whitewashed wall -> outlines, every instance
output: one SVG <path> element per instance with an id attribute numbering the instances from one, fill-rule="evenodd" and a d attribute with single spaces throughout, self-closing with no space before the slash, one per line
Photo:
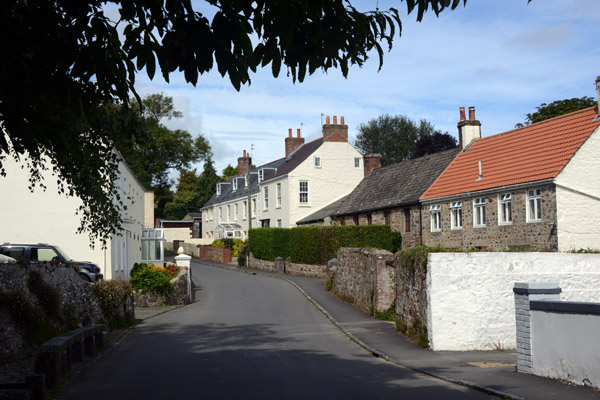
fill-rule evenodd
<path id="1" fill-rule="evenodd" d="M 600 128 L 597 128 L 576 153 L 556 179 L 557 211 L 557 234 L 559 250 L 564 251 L 583 249 L 587 248 L 600 249 L 600 180 L 598 176 L 600 169 Z"/>
<path id="2" fill-rule="evenodd" d="M 434 350 L 455 350 L 460 351 L 475 350 L 514 349 L 516 345 L 516 336 L 513 288 L 515 282 L 558 282 L 563 291 L 561 298 L 568 301 L 600 302 L 600 254 L 540 253 L 432 253 L 429 257 L 427 278 L 428 294 L 428 328 L 430 347 Z"/>
<path id="3" fill-rule="evenodd" d="M 562 312 L 551 312 L 532 310 L 531 315 L 532 345 L 533 373 L 540 376 L 562 379 L 581 385 L 590 384 L 596 388 L 600 388 L 600 342 L 597 337 L 600 330 L 600 315 L 594 314 L 574 314 Z"/>

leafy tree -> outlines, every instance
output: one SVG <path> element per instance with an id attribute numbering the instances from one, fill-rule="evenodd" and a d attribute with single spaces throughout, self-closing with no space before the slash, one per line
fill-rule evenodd
<path id="1" fill-rule="evenodd" d="M 152 80 L 158 68 L 167 82 L 174 71 L 182 71 L 187 82 L 196 85 L 199 75 L 216 68 L 223 76 L 227 75 L 235 88 L 250 82 L 250 73 L 270 64 L 273 76 L 277 77 L 283 68 L 293 80 L 302 82 L 307 74 L 338 67 L 345 77 L 352 65 L 362 66 L 374 49 L 381 68 L 384 52 L 381 42 L 391 48 L 395 33 L 400 34 L 401 21 L 397 9 L 360 12 L 347 0 L 316 1 L 292 0 L 275 3 L 267 0 L 247 1 L 208 0 L 201 3 L 211 8 L 206 16 L 195 10 L 192 0 L 153 1 L 149 0 L 65 0 L 43 1 L 12 0 L 0 8 L 0 130 L 0 173 L 6 174 L 1 162 L 7 157 L 26 158 L 33 188 L 40 182 L 42 169 L 51 168 L 61 182 L 60 192 L 81 198 L 82 232 L 104 241 L 121 228 L 118 195 L 115 185 L 118 157 L 113 153 L 106 113 L 100 105 L 120 101 L 127 107 L 131 93 L 138 97 L 135 90 L 136 72 L 144 70 Z M 446 8 L 454 9 L 467 0 L 406 0 L 408 13 L 416 11 L 419 22 L 430 7 L 436 15 Z M 120 16 L 112 21 L 104 12 L 111 7 L 116 7 Z"/>
<path id="2" fill-rule="evenodd" d="M 596 105 L 598 103 L 591 97 L 585 96 L 581 98 L 574 98 L 555 101 L 549 104 L 543 103 L 540 106 L 536 107 L 537 111 L 533 113 L 526 114 L 526 119 L 524 123 L 518 123 L 514 126 L 517 128 L 534 123 L 576 111 Z"/>
<path id="3" fill-rule="evenodd" d="M 151 189 L 160 186 L 170 186 L 169 173 L 171 169 L 189 169 L 192 163 L 201 161 L 210 153 L 210 146 L 207 140 L 201 134 L 194 138 L 190 133 L 184 130 L 170 130 L 160 122 L 174 118 L 179 118 L 183 115 L 174 108 L 172 98 L 161 94 L 152 94 L 142 99 L 143 113 L 139 114 L 139 106 L 132 109 L 111 105 L 111 109 L 121 117 L 116 119 L 111 137 L 119 150 L 123 155 L 142 184 Z M 123 119 L 132 122 L 129 124 L 122 124 Z"/>
<path id="4" fill-rule="evenodd" d="M 455 138 L 447 132 L 443 133 L 439 131 L 434 131 L 432 134 L 423 136 L 416 141 L 415 145 L 415 149 L 411 157 L 412 158 L 421 157 L 430 154 L 434 154 L 443 151 L 452 149 L 458 146 Z"/>
<path id="5" fill-rule="evenodd" d="M 434 131 L 434 126 L 426 120 L 421 120 L 418 124 L 407 117 L 400 115 L 392 116 L 388 114 L 384 114 L 366 123 L 360 124 L 358 128 L 359 132 L 355 142 L 356 147 L 364 153 L 382 153 L 382 165 L 390 165 L 411 158 L 415 150 L 415 145 L 420 138 L 431 135 Z"/>
<path id="6" fill-rule="evenodd" d="M 229 164 L 223 169 L 222 174 L 224 178 L 226 178 L 234 176 L 238 174 L 238 169 L 237 165 L 236 167 L 231 166 L 231 164 Z"/>

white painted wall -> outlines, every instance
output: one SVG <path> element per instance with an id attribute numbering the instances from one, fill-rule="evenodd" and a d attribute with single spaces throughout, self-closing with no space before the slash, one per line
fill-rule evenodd
<path id="1" fill-rule="evenodd" d="M 296 226 L 296 222 L 348 194 L 360 183 L 364 176 L 364 171 L 361 160 L 360 168 L 354 168 L 354 157 L 363 157 L 352 145 L 346 142 L 325 142 L 309 157 L 288 175 L 289 193 L 289 204 L 290 208 L 289 215 L 290 226 Z M 309 205 L 299 204 L 299 184 L 300 180 L 309 180 Z M 321 168 L 315 168 L 314 163 L 314 156 L 321 157 Z"/>
<path id="2" fill-rule="evenodd" d="M 453 350 L 462 351 L 475 350 L 514 349 L 516 345 L 516 334 L 513 290 L 514 282 L 558 282 L 563 291 L 561 298 L 569 301 L 600 302 L 600 254 L 538 253 L 432 253 L 429 257 L 427 276 L 428 296 L 428 327 L 430 346 L 433 350 Z"/>
<path id="3" fill-rule="evenodd" d="M 590 248 L 600 250 L 600 128 L 597 128 L 588 138 L 556 178 L 557 214 L 557 234 L 559 250 L 566 251 Z"/>
<path id="4" fill-rule="evenodd" d="M 600 330 L 600 315 L 560 313 L 535 310 L 531 310 L 532 345 L 533 373 L 540 376 L 566 380 L 581 385 L 586 378 L 595 388 L 600 387 L 600 342 L 597 337 Z"/>
<path id="5" fill-rule="evenodd" d="M 134 177 L 128 167 L 121 163 L 119 167 L 120 177 L 118 183 L 123 198 L 128 208 L 122 215 L 124 222 L 122 236 L 114 236 L 104 252 L 98 242 L 92 250 L 87 234 L 78 234 L 77 229 L 80 225 L 80 217 L 74 214 L 82 202 L 77 198 L 59 195 L 55 177 L 48 170 L 42 173 L 47 190 L 43 191 L 39 186 L 33 193 L 28 188 L 28 171 L 21 169 L 21 165 L 9 157 L 2 162 L 7 172 L 7 177 L 0 177 L 0 242 L 46 243 L 60 246 L 73 260 L 90 261 L 98 265 L 107 279 L 118 277 L 127 277 L 132 264 L 141 260 L 141 232 L 144 225 L 145 199 L 145 191 Z"/>
<path id="6" fill-rule="evenodd" d="M 261 185 L 261 219 L 270 219 L 270 227 L 277 227 L 277 220 L 281 219 L 283 228 L 290 228 L 290 212 L 289 214 L 290 195 L 288 181 L 288 177 L 286 176 L 275 180 L 266 182 Z M 268 185 L 269 191 L 269 209 L 265 210 L 262 206 L 264 205 L 264 187 Z M 281 205 L 277 207 L 277 184 L 281 183 Z"/>
<path id="7" fill-rule="evenodd" d="M 219 208 L 222 208 L 223 212 L 223 216 L 220 222 L 236 222 L 240 224 L 243 232 L 247 232 L 248 228 L 248 217 L 244 218 L 244 201 L 247 201 L 247 195 L 245 196 L 225 202 L 216 204 L 212 206 L 204 208 L 201 210 L 203 217 L 202 234 L 203 238 L 208 238 L 206 233 L 211 233 L 214 235 L 209 239 L 218 239 L 214 234 L 215 230 L 219 223 Z M 259 217 L 261 218 L 260 204 L 257 204 L 257 213 L 252 220 L 252 228 L 260 227 Z M 260 197 L 253 193 L 250 200 L 255 199 L 259 202 L 261 201 Z M 229 204 L 231 211 L 231 217 L 227 218 L 227 207 Z M 235 217 L 235 205 L 238 204 L 238 218 Z M 247 239 L 245 235 L 242 239 Z M 248 215 L 247 210 L 245 215 Z"/>

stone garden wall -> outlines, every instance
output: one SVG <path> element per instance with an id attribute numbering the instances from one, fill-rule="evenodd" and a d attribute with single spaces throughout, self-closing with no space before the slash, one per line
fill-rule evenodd
<path id="1" fill-rule="evenodd" d="M 284 272 L 291 275 L 320 278 L 325 278 L 328 267 L 324 265 L 308 264 L 292 263 L 290 258 L 285 259 L 279 258 L 274 261 L 263 260 L 255 258 L 250 252 L 249 263 L 250 268 L 255 268 L 263 271 L 272 272 Z"/>
<path id="2" fill-rule="evenodd" d="M 185 268 L 181 268 L 179 274 L 171 280 L 173 287 L 173 292 L 169 295 L 163 295 L 148 293 L 134 292 L 133 297 L 134 307 L 157 307 L 189 304 L 189 300 L 187 276 L 187 271 Z"/>

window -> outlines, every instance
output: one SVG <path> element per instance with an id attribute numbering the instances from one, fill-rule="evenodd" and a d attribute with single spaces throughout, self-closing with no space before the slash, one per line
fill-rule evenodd
<path id="1" fill-rule="evenodd" d="M 486 200 L 485 196 L 480 198 L 475 198 L 473 201 L 473 223 L 475 227 L 482 227 L 486 225 L 486 215 L 485 206 Z"/>
<path id="2" fill-rule="evenodd" d="M 308 181 L 300 181 L 299 184 L 299 200 L 300 204 L 308 204 L 309 202 L 309 192 Z"/>
<path id="3" fill-rule="evenodd" d="M 235 221 L 239 220 L 238 219 L 238 205 L 237 202 L 234 206 L 234 211 Z"/>
<path id="4" fill-rule="evenodd" d="M 252 218 L 256 217 L 257 213 L 257 206 L 256 199 L 252 199 Z"/>
<path id="5" fill-rule="evenodd" d="M 260 170 L 259 171 L 259 181 L 260 183 L 263 179 L 264 181 L 264 170 L 262 169 Z"/>
<path id="6" fill-rule="evenodd" d="M 277 221 L 277 226 L 278 228 L 282 228 L 282 221 L 283 220 L 279 219 Z"/>
<path id="7" fill-rule="evenodd" d="M 358 215 L 354 215 L 353 218 L 354 225 L 359 225 L 359 220 Z"/>
<path id="8" fill-rule="evenodd" d="M 247 201 L 244 201 L 243 204 L 243 209 L 242 216 L 243 214 L 243 219 L 246 219 L 247 217 L 248 204 Z"/>
<path id="9" fill-rule="evenodd" d="M 268 191 L 268 187 L 265 186 L 264 189 L 264 208 L 266 211 L 269 207 Z"/>
<path id="10" fill-rule="evenodd" d="M 390 213 L 389 211 L 385 211 L 384 214 L 384 224 L 386 225 L 390 225 Z"/>
<path id="11" fill-rule="evenodd" d="M 282 195 L 281 190 L 281 183 L 277 183 L 276 188 L 276 205 L 277 207 L 281 207 L 281 199 Z"/>
<path id="12" fill-rule="evenodd" d="M 221 195 L 221 186 L 222 185 L 218 184 L 216 186 L 216 192 L 217 196 Z"/>
<path id="13" fill-rule="evenodd" d="M 164 258 L 164 252 L 163 245 L 164 247 L 163 230 L 161 229 L 144 229 L 142 232 L 142 238 L 141 242 L 142 246 L 142 261 L 162 261 Z M 208 237 L 208 231 L 207 234 Z"/>
<path id="14" fill-rule="evenodd" d="M 231 218 L 230 205 L 227 205 L 227 220 L 230 221 L 231 221 Z"/>
<path id="15" fill-rule="evenodd" d="M 321 168 L 321 158 L 317 156 L 315 156 L 314 159 L 314 166 L 317 168 Z"/>
<path id="16" fill-rule="evenodd" d="M 404 209 L 404 216 L 405 228 L 405 232 L 410 232 L 411 230 L 411 221 L 410 210 L 411 209 L 408 208 Z"/>
<path id="17" fill-rule="evenodd" d="M 431 205 L 430 207 L 431 229 L 432 232 L 436 232 L 441 230 L 441 205 L 437 204 L 439 205 Z"/>
<path id="18" fill-rule="evenodd" d="M 356 168 L 360 168 L 360 159 L 361 161 L 360 157 L 355 157 L 354 160 L 354 167 Z"/>
<path id="19" fill-rule="evenodd" d="M 237 178 L 234 178 L 233 181 L 233 191 L 236 191 L 238 187 L 238 183 Z"/>
<path id="20" fill-rule="evenodd" d="M 512 224 L 511 201 L 511 196 L 510 192 L 505 194 L 499 194 L 499 224 Z"/>
<path id="21" fill-rule="evenodd" d="M 537 222 L 541 221 L 541 189 L 531 189 L 527 191 L 527 222 Z"/>
<path id="22" fill-rule="evenodd" d="M 367 225 L 372 225 L 372 214 L 368 214 L 366 215 L 367 221 Z"/>
<path id="23" fill-rule="evenodd" d="M 462 229 L 462 201 L 457 201 L 455 202 L 451 202 L 450 208 L 451 214 L 451 229 Z"/>
<path id="24" fill-rule="evenodd" d="M 219 222 L 223 221 L 222 220 L 222 207 L 219 207 Z"/>

